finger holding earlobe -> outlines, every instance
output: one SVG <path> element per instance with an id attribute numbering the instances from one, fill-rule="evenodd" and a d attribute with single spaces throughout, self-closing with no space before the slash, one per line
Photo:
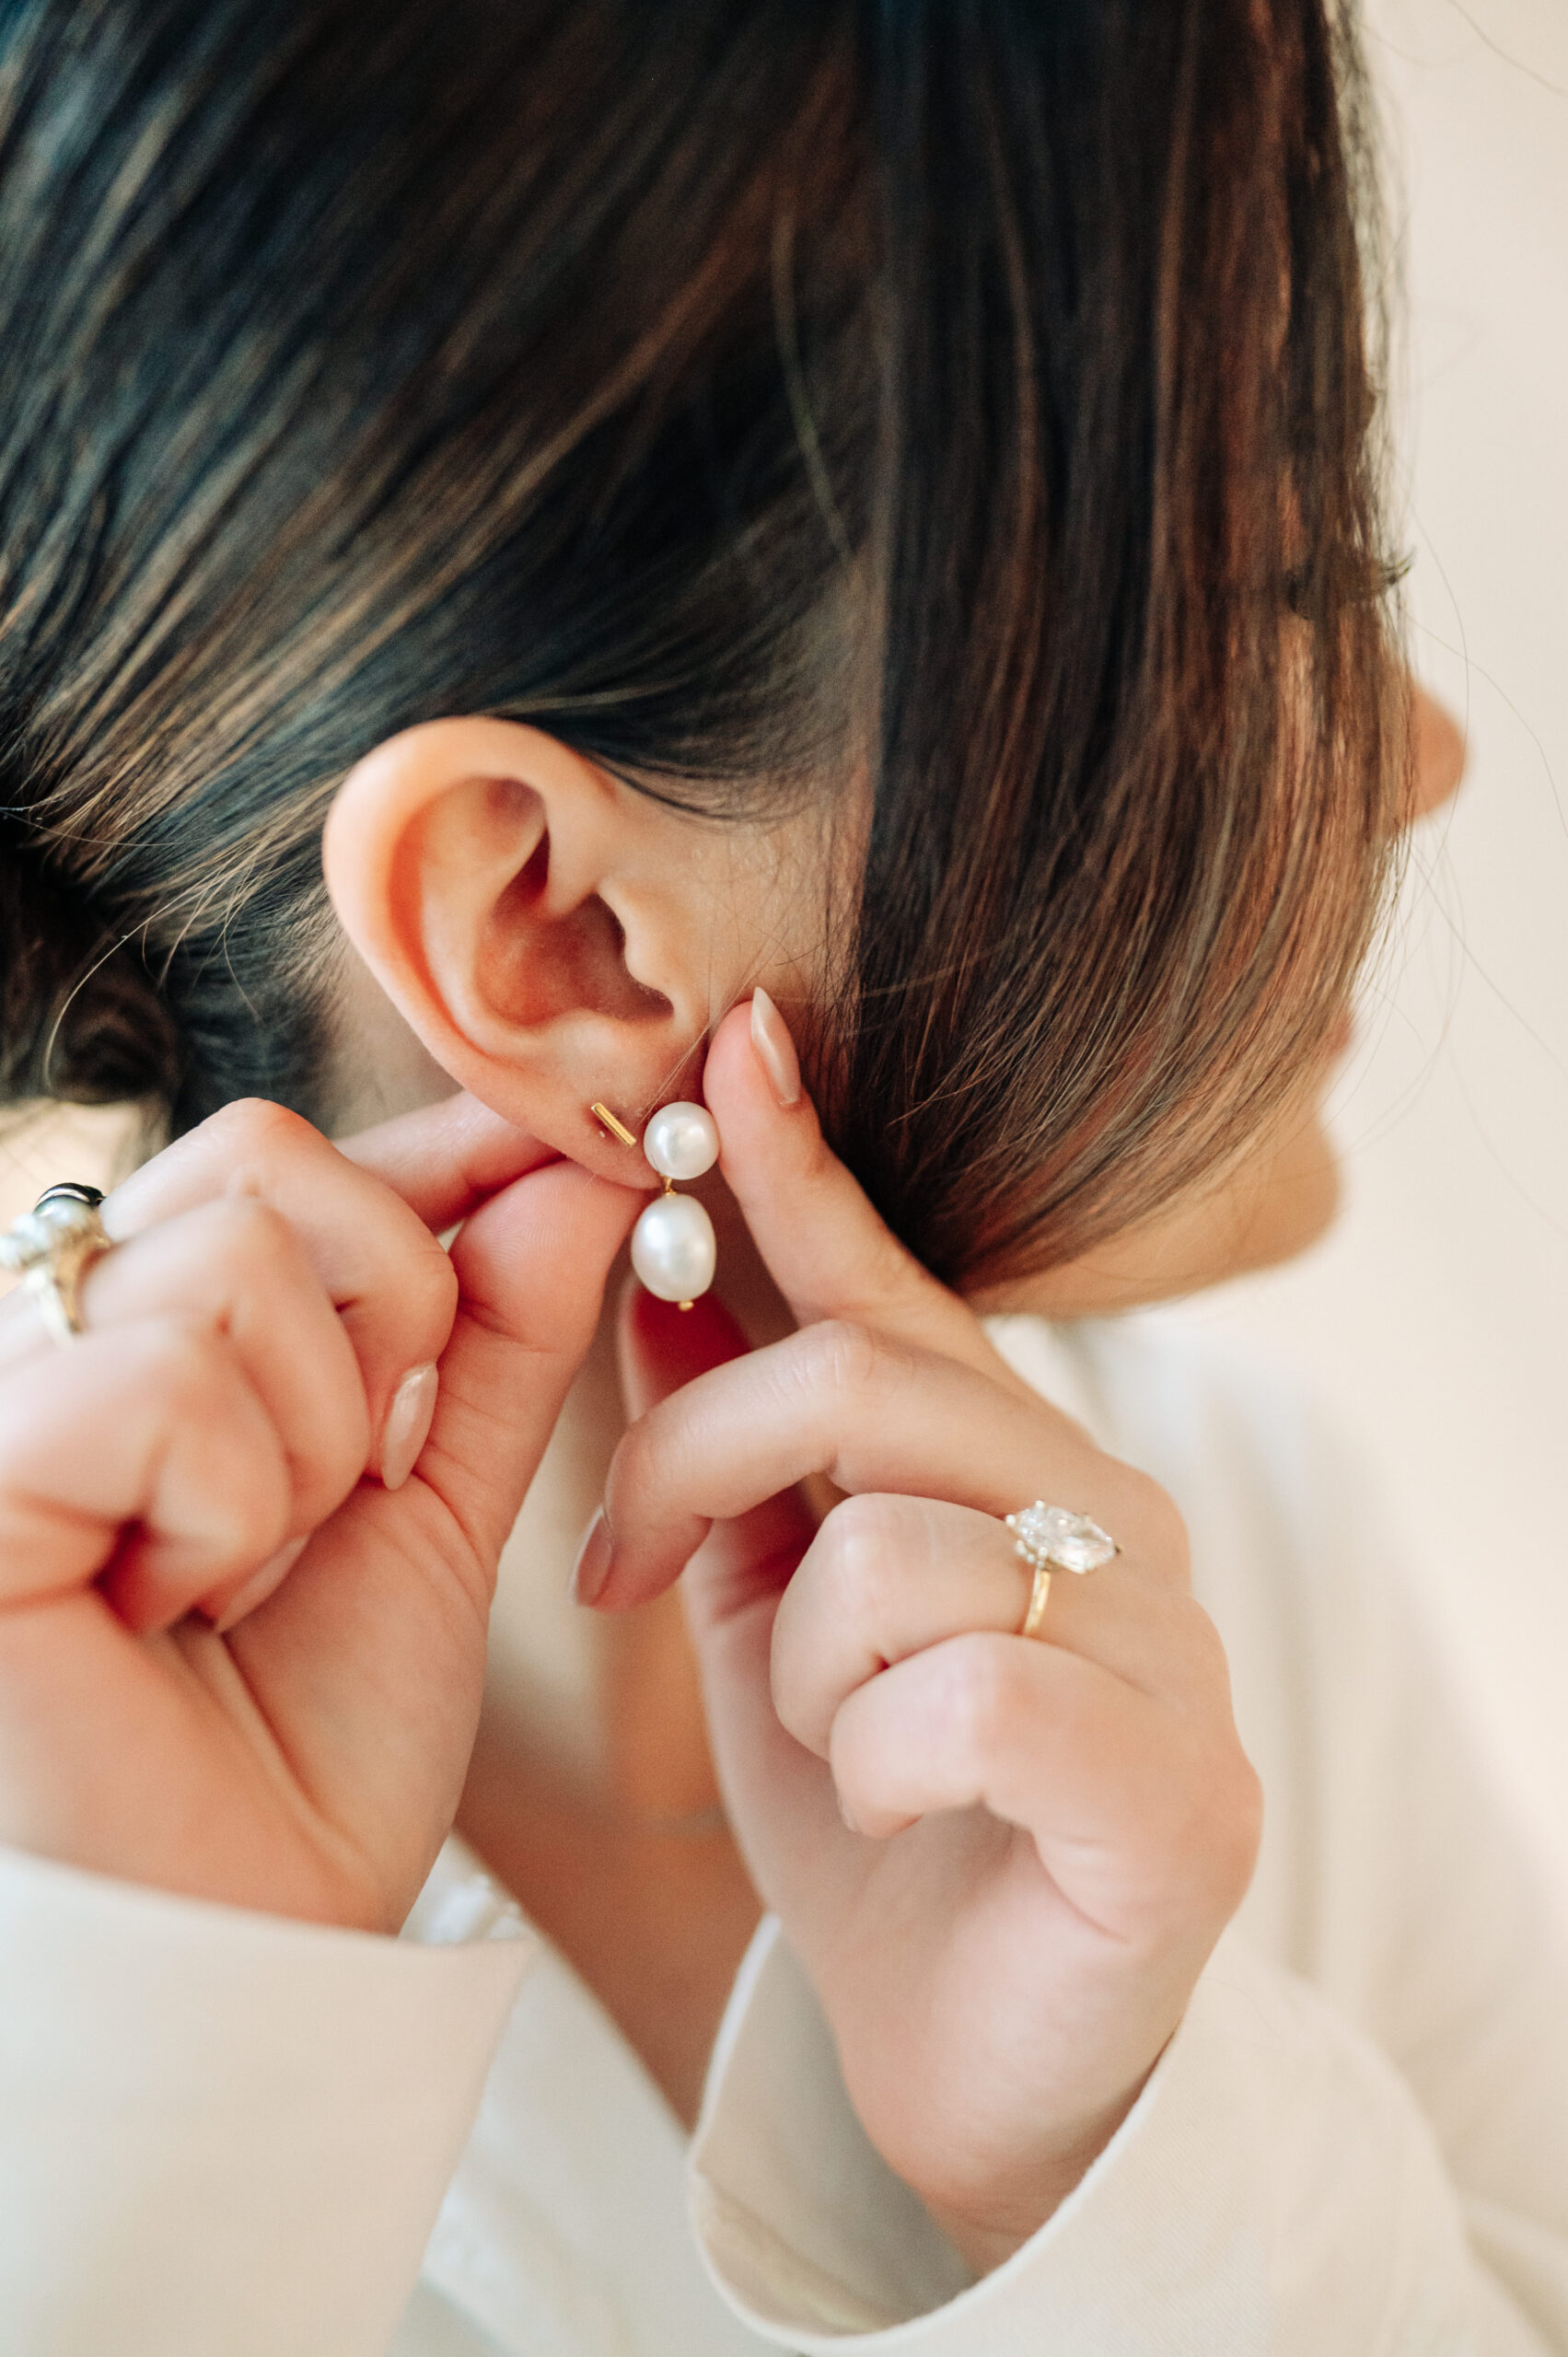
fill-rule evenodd
<path id="1" fill-rule="evenodd" d="M 858 1323 L 951 1356 L 1017 1388 L 1016 1378 L 993 1351 L 973 1312 L 926 1271 L 892 1233 L 826 1142 L 815 1109 L 800 1083 L 794 1047 L 783 1016 L 761 988 L 750 1001 L 731 1010 L 714 1034 L 704 1070 L 703 1091 L 721 1134 L 721 1169 L 771 1273 L 801 1325 L 830 1318 Z"/>

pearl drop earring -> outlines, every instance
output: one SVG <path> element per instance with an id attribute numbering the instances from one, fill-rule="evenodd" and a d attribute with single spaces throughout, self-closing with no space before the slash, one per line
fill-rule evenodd
<path id="1" fill-rule="evenodd" d="M 674 1181 L 696 1179 L 712 1167 L 719 1157 L 720 1143 L 715 1124 L 705 1108 L 688 1101 L 665 1105 L 648 1122 L 642 1144 L 647 1161 L 665 1182 L 665 1190 L 641 1214 L 632 1234 L 631 1255 L 634 1271 L 649 1292 L 685 1309 L 712 1286 L 716 1266 L 716 1241 L 710 1216 L 698 1200 L 674 1193 Z M 624 1144 L 635 1144 L 629 1131 L 597 1101 L 590 1111 Z"/>

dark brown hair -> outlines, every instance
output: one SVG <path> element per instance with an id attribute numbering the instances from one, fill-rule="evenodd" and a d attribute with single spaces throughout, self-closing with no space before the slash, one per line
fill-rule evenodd
<path id="1" fill-rule="evenodd" d="M 1205 1173 L 1275 1106 L 1340 1009 L 1380 904 L 1403 744 L 1375 509 L 1360 90 L 1342 15 L 1313 0 L 15 0 L 0 13 L 0 1074 L 9 1097 L 142 1097 L 182 1128 L 235 1094 L 270 1094 L 319 1118 L 334 948 L 319 872 L 322 815 L 345 767 L 394 729 L 457 710 L 528 718 L 671 801 L 738 817 L 869 769 L 874 796 L 862 898 L 843 922 L 842 1003 L 824 1011 L 815 1061 L 835 1139 L 900 1232 L 944 1276 L 993 1276 L 1075 1252 Z"/>

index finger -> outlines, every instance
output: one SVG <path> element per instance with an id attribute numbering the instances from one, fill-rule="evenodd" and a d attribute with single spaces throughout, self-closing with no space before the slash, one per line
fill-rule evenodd
<path id="1" fill-rule="evenodd" d="M 802 1087 L 792 1104 L 782 1103 L 773 1073 L 782 1051 L 793 1066 L 793 1051 L 777 1009 L 761 991 L 750 1003 L 733 1008 L 715 1031 L 704 1069 L 703 1092 L 722 1138 L 721 1169 L 772 1278 L 800 1325 L 840 1318 L 968 1364 L 1010 1389 L 1032 1397 L 992 1346 L 975 1313 L 927 1271 L 893 1235 L 845 1166 L 826 1143 L 815 1108 Z"/>

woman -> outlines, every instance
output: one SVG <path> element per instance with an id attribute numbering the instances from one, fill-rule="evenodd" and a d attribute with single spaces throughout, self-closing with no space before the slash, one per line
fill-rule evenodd
<path id="1" fill-rule="evenodd" d="M 139 1099 L 173 1136 L 95 1212 L 71 1200 L 12 1239 L 34 1276 L 0 1316 L 0 1781 L 5 2343 L 21 2352 L 898 2350 L 1533 2351 L 1568 2345 L 1567 2054 L 1543 1910 L 1484 1805 L 1362 1501 L 1292 1403 L 1109 1311 L 1296 1249 L 1333 1207 L 1318 1108 L 1403 821 L 1455 782 L 1454 733 L 1400 684 L 1377 525 L 1354 56 L 1313 0 L 1143 6 L 753 5 L 24 5 L 1 19 L 6 1071 L 11 1094 Z M 654 1175 L 635 1143 L 656 1108 L 702 1095 L 722 1140 L 718 1299 L 600 1306 Z"/>

